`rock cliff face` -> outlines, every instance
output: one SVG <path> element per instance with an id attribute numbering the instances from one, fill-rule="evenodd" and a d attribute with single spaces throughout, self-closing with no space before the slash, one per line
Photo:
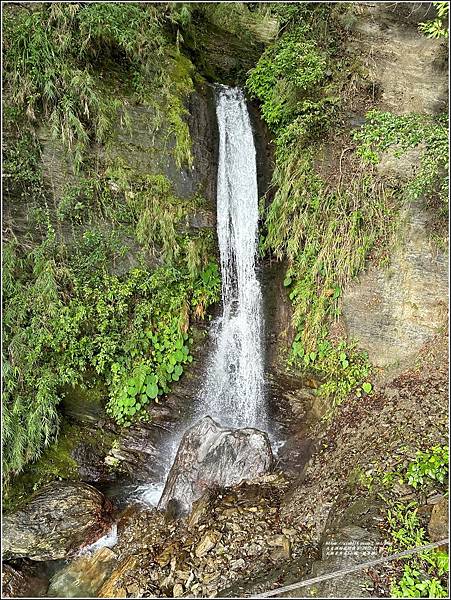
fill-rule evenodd
<path id="1" fill-rule="evenodd" d="M 374 365 L 382 367 L 402 363 L 410 358 L 445 325 L 447 317 L 447 257 L 431 239 L 430 226 L 434 218 L 421 198 L 402 207 L 397 243 L 391 250 L 388 268 L 372 268 L 344 293 L 343 314 L 348 334 L 359 341 L 361 346 L 367 350 Z M 414 112 L 434 114 L 445 110 L 447 98 L 447 71 L 446 50 L 441 42 L 419 35 L 417 27 L 419 22 L 428 18 L 431 3 L 411 3 L 405 4 L 378 3 L 362 8 L 362 14 L 354 26 L 354 38 L 350 46 L 364 49 L 364 57 L 374 88 L 380 91 L 377 102 L 378 108 L 398 114 Z M 420 158 L 418 150 L 413 150 L 398 158 L 386 153 L 378 166 L 379 175 L 404 187 L 408 179 L 419 166 Z"/>
<path id="2" fill-rule="evenodd" d="M 447 307 L 448 273 L 447 258 L 430 239 L 427 228 L 430 215 L 419 200 L 404 209 L 403 213 L 401 240 L 390 256 L 390 265 L 384 269 L 378 268 L 371 269 L 361 277 L 359 282 L 348 289 L 344 297 L 343 314 L 349 335 L 360 341 L 360 345 L 368 351 L 371 362 L 376 366 L 383 367 L 399 364 L 416 354 L 423 344 L 431 340 L 445 324 L 447 319 Z"/>
<path id="3" fill-rule="evenodd" d="M 354 39 L 351 43 L 351 48 L 356 49 L 357 47 L 369 72 L 375 94 L 382 110 L 388 110 L 397 114 L 413 112 L 434 114 L 445 110 L 447 103 L 447 52 L 443 43 L 419 34 L 418 23 L 432 18 L 433 9 L 430 2 L 412 2 L 404 3 L 376 2 L 359 7 L 361 12 L 356 21 L 353 29 Z"/>
<path id="4" fill-rule="evenodd" d="M 446 341 L 441 332 L 446 322 L 447 256 L 430 240 L 430 212 L 421 199 L 402 207 L 397 243 L 391 248 L 387 267 L 372 267 L 344 291 L 340 326 L 366 350 L 374 366 L 385 368 L 396 365 L 404 371 L 394 379 L 388 368 L 385 382 L 375 395 L 353 400 L 333 423 L 320 422 L 325 410 L 315 393 L 318 381 L 302 379 L 286 367 L 286 352 L 293 339 L 292 310 L 283 282 L 284 266 L 270 261 L 261 264 L 265 311 L 267 395 L 275 431 L 288 441 L 278 454 L 276 465 L 291 476 L 291 482 L 270 477 L 266 483 L 229 489 L 224 496 L 215 492 L 198 500 L 189 519 L 167 525 L 161 513 L 144 509 L 123 517 L 117 554 L 118 565 L 99 593 L 101 597 L 131 597 L 150 588 L 167 595 L 233 593 L 264 591 L 286 577 L 299 580 L 313 562 L 309 544 L 324 545 L 310 573 L 310 577 L 345 565 L 328 554 L 327 542 L 367 541 L 376 544 L 375 525 L 366 521 L 361 514 L 343 517 L 344 507 L 365 491 L 352 484 L 357 462 L 362 471 L 380 463 L 390 471 L 406 442 L 442 443 L 446 425 L 442 409 L 446 400 Z M 440 43 L 418 35 L 417 23 L 429 17 L 429 3 L 363 3 L 350 32 L 349 49 L 363 57 L 376 107 L 400 114 L 414 111 L 434 114 L 443 110 L 446 99 L 446 61 Z M 187 120 L 192 141 L 193 168 L 180 168 L 170 150 L 176 142 L 163 127 L 157 134 L 148 129 L 154 115 L 151 109 L 133 105 L 128 128 L 118 125 L 115 138 L 108 148 L 93 148 L 93 157 L 120 157 L 127 165 L 145 174 L 166 174 L 179 198 L 189 198 L 198 193 L 207 199 L 206 207 L 189 215 L 187 227 L 215 229 L 216 180 L 218 145 L 213 86 L 201 77 L 187 100 Z M 200 385 L 209 348 L 204 338 L 198 340 L 193 367 L 173 389 L 163 404 L 154 407 L 152 422 L 135 424 L 119 434 L 109 451 L 95 456 L 103 478 L 105 464 L 119 465 L 124 479 L 141 482 L 158 480 L 166 465 L 166 439 L 186 420 Z M 93 527 L 98 535 L 103 497 L 82 484 L 75 495 L 66 494 L 63 506 L 57 498 L 54 509 L 84 513 L 48 540 L 36 515 L 41 506 L 38 496 L 23 515 L 11 515 L 8 526 L 23 533 L 7 539 L 7 556 L 31 556 L 36 560 L 60 558 L 87 541 Z M 207 37 L 187 38 L 185 49 L 204 77 L 234 84 L 248 66 L 248 54 L 260 52 L 271 25 L 253 44 L 243 46 L 233 35 L 225 53 L 219 42 L 225 33 L 213 23 Z M 46 178 L 56 204 L 67 183 L 77 180 L 57 143 L 43 130 L 39 132 Z M 256 106 L 249 104 L 255 134 L 260 197 L 268 191 L 272 166 L 272 147 Z M 401 158 L 385 155 L 378 167 L 380 176 L 403 185 L 408 174 L 418 167 L 419 155 L 412 151 Z M 91 461 L 78 446 L 79 478 L 92 482 L 97 471 L 82 463 Z M 345 593 L 362 595 L 362 579 L 347 580 Z M 337 596 L 341 581 L 307 593 Z M 364 122 L 364 109 L 353 113 L 350 126 Z M 72 406 L 68 397 L 64 407 L 68 418 L 77 418 Z M 224 477 L 219 483 L 231 486 L 241 479 Z M 412 367 L 422 347 L 418 368 Z M 103 413 L 87 420 L 105 419 Z M 94 587 L 102 584 L 95 574 Z M 168 492 L 162 506 L 173 496 Z M 270 464 L 270 450 L 264 454 Z"/>
<path id="5" fill-rule="evenodd" d="M 176 162 L 173 151 L 176 142 L 173 134 L 168 131 L 168 125 L 164 120 L 160 122 L 159 128 L 154 127 L 157 116 L 156 111 L 153 107 L 133 105 L 130 98 L 123 97 L 123 101 L 127 108 L 127 125 L 123 121 L 123 114 L 118 118 L 113 138 L 106 147 L 93 148 L 93 158 L 111 161 L 118 159 L 125 165 L 145 175 L 154 175 L 163 174 L 170 180 L 177 195 L 182 198 L 190 198 L 196 194 L 204 196 L 208 201 L 213 213 L 216 200 L 216 179 L 218 135 L 215 110 L 214 89 L 212 85 L 203 82 L 188 96 L 187 117 L 192 143 L 193 167 L 179 167 Z M 46 128 L 40 128 L 39 137 L 42 147 L 42 157 L 45 175 L 55 203 L 59 202 L 68 185 L 77 182 L 78 178 L 73 172 L 70 161 L 66 159 L 62 145 L 53 139 Z M 194 226 L 214 227 L 213 215 L 207 215 L 194 222 Z"/>

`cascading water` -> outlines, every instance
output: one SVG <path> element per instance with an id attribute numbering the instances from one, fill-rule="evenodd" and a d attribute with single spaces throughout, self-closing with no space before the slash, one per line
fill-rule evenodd
<path id="1" fill-rule="evenodd" d="M 256 426 L 264 427 L 266 423 L 264 401 L 262 341 L 262 301 L 260 285 L 256 273 L 257 235 L 258 223 L 258 197 L 256 163 L 256 153 L 251 125 L 244 94 L 241 89 L 217 86 L 216 108 L 219 131 L 219 159 L 217 183 L 217 226 L 222 278 L 222 315 L 215 323 L 213 329 L 215 348 L 201 394 L 202 411 L 217 419 L 221 424 L 236 427 Z"/>
<path id="2" fill-rule="evenodd" d="M 164 480 L 137 490 L 140 501 L 153 506 L 161 492 L 179 446 L 185 427 L 208 414 L 221 425 L 233 428 L 253 427 L 265 430 L 267 426 L 264 393 L 263 345 L 262 340 L 262 295 L 256 271 L 258 220 L 258 196 L 256 162 L 256 153 L 251 125 L 244 94 L 240 89 L 217 85 L 216 90 L 216 108 L 219 133 L 219 158 L 217 182 L 217 227 L 222 279 L 222 315 L 214 322 L 211 333 L 215 347 L 207 366 L 204 383 L 200 391 L 194 417 L 166 441 L 166 464 Z"/>

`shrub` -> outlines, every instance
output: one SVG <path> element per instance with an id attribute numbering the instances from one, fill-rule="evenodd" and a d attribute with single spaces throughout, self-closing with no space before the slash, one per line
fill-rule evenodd
<path id="1" fill-rule="evenodd" d="M 448 476 L 449 462 L 449 451 L 447 446 L 443 446 L 437 445 L 426 451 L 417 451 L 415 460 L 409 464 L 406 475 L 408 484 L 416 488 L 425 484 L 433 482 L 444 484 Z"/>
<path id="2" fill-rule="evenodd" d="M 407 188 L 408 197 L 417 198 L 421 196 L 431 197 L 436 193 L 446 204 L 448 200 L 449 186 L 448 174 L 449 161 L 448 120 L 446 114 L 435 118 L 428 115 L 411 114 L 398 116 L 390 113 L 373 110 L 366 115 L 367 123 L 354 133 L 354 138 L 358 144 L 358 153 L 365 162 L 375 164 L 379 162 L 381 153 L 390 150 L 396 156 L 400 156 L 410 149 L 419 147 L 422 149 L 420 166 L 418 171 L 412 178 Z"/>
<path id="3" fill-rule="evenodd" d="M 206 307 L 219 298 L 220 280 L 217 265 L 211 263 L 194 278 L 185 265 L 163 267 L 152 273 L 142 268 L 133 269 L 121 277 L 108 272 L 109 261 L 119 249 L 114 239 L 107 240 L 102 234 L 88 231 L 83 235 L 83 242 L 68 255 L 66 248 L 57 243 L 55 234 L 51 229 L 46 239 L 31 253 L 25 253 L 12 241 L 6 247 L 4 266 L 4 349 L 4 411 L 3 430 L 4 474 L 6 478 L 22 469 L 27 462 L 34 460 L 57 435 L 59 419 L 57 409 L 64 385 L 78 383 L 83 385 L 84 375 L 93 370 L 109 389 L 108 412 L 121 424 L 127 424 L 150 401 L 169 390 L 171 382 L 178 380 L 186 364 L 191 363 L 190 344 L 190 320 L 205 315 Z"/>
<path id="4" fill-rule="evenodd" d="M 105 142 L 123 104 L 118 97 L 114 69 L 108 69 L 108 79 L 102 73 L 104 60 L 116 61 L 126 71 L 141 101 L 148 99 L 148 90 L 161 89 L 161 102 L 167 111 L 169 124 L 176 138 L 175 155 L 178 164 L 191 161 L 191 149 L 188 129 L 183 119 L 185 112 L 182 99 L 193 89 L 189 70 L 179 68 L 182 59 L 175 55 L 164 23 L 168 17 L 162 5 L 131 3 L 60 3 L 42 4 L 35 10 L 5 11 L 4 44 L 5 95 L 7 103 L 22 110 L 32 123 L 45 122 L 70 152 L 76 170 L 81 168 L 90 142 Z"/>

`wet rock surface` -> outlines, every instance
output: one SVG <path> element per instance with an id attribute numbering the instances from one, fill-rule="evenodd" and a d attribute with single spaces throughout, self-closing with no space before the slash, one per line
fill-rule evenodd
<path id="1" fill-rule="evenodd" d="M 81 481 L 92 483 L 104 483 L 116 480 L 116 475 L 105 461 L 105 450 L 93 444 L 82 442 L 72 450 L 71 455 L 77 464 L 78 475 Z"/>
<path id="2" fill-rule="evenodd" d="M 239 483 L 244 480 L 252 480 L 268 472 L 273 464 L 273 457 L 270 443 L 267 434 L 252 428 L 231 430 L 220 426 L 209 417 L 205 417 L 185 432 L 181 442 L 173 465 L 169 473 L 163 493 L 159 503 L 159 508 L 165 508 L 170 499 L 176 499 L 180 505 L 181 510 L 188 511 L 194 501 L 198 499 L 206 489 L 214 487 L 225 487 Z"/>
<path id="3" fill-rule="evenodd" d="M 188 371 L 180 381 L 174 384 L 164 403 L 152 405 L 149 411 L 151 418 L 148 422 L 139 422 L 126 429 L 121 430 L 116 442 L 110 450 L 105 460 L 116 466 L 121 472 L 124 479 L 134 483 L 144 483 L 160 481 L 171 466 L 168 462 L 170 453 L 168 447 L 174 437 L 180 429 L 184 430 L 185 424 L 190 417 L 193 409 L 193 401 L 203 375 L 203 367 L 210 348 L 210 343 L 205 338 L 203 329 L 197 332 L 198 339 L 193 350 L 194 359 L 193 368 Z"/>
<path id="4" fill-rule="evenodd" d="M 92 486 L 82 483 L 55 482 L 43 487 L 31 497 L 30 501 L 20 509 L 4 516 L 3 527 L 3 553 L 5 558 L 27 557 L 36 561 L 42 561 L 60 559 L 73 555 L 78 549 L 100 537 L 112 522 L 112 507 L 109 501 L 97 490 Z"/>
<path id="5" fill-rule="evenodd" d="M 187 120 L 192 141 L 193 166 L 178 166 L 174 157 L 175 140 L 167 122 L 161 122 L 158 129 L 150 128 L 150 124 L 158 121 L 154 108 L 147 106 L 128 106 L 129 126 L 125 127 L 118 123 L 116 139 L 107 151 L 110 159 L 119 158 L 135 169 L 147 175 L 164 173 L 171 182 L 177 195 L 183 198 L 189 198 L 198 193 L 204 196 L 208 201 L 210 211 L 216 204 L 216 175 L 218 147 L 218 139 L 213 86 L 202 84 L 187 99 L 188 116 Z M 214 221 L 214 216 L 212 212 L 206 225 L 209 228 Z"/>
<path id="6" fill-rule="evenodd" d="M 91 597 L 95 597 L 98 590 L 110 575 L 115 565 L 117 557 L 114 551 L 105 547 L 97 550 L 93 554 L 79 557 L 55 574 L 50 583 L 47 596 L 64 598 L 67 597 L 78 597 L 82 598 Z"/>
<path id="7" fill-rule="evenodd" d="M 202 19 L 202 26 L 193 29 L 186 33 L 183 40 L 186 52 L 193 57 L 193 61 L 201 74 L 210 81 L 218 81 L 231 85 L 236 85 L 237 80 L 242 80 L 247 70 L 253 66 L 268 42 L 276 36 L 279 22 L 268 14 L 263 22 L 259 19 L 255 19 L 251 11 L 237 11 L 233 13 L 233 25 L 225 20 L 221 8 L 215 7 L 196 16 Z"/>
<path id="8" fill-rule="evenodd" d="M 33 565 L 24 564 L 3 564 L 2 569 L 2 598 L 16 598 L 14 597 L 29 598 L 44 595 L 47 591 L 48 585 L 48 581 L 45 575 Z"/>

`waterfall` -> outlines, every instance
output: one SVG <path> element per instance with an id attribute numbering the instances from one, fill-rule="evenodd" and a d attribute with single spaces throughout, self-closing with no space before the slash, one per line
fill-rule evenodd
<path id="1" fill-rule="evenodd" d="M 217 225 L 222 281 L 222 314 L 211 327 L 213 351 L 208 361 L 204 382 L 200 390 L 195 413 L 189 420 L 190 424 L 208 414 L 221 425 L 233 428 L 254 427 L 264 430 L 268 428 L 265 405 L 262 330 L 262 295 L 256 271 L 256 262 L 258 234 L 258 196 L 256 162 L 256 154 L 251 125 L 243 92 L 239 89 L 218 85 L 216 89 L 216 108 L 219 133 L 219 159 L 217 181 Z M 155 505 L 164 485 L 164 480 L 140 487 L 136 492 L 140 500 L 146 504 Z M 171 467 L 187 423 L 167 440 L 165 449 L 166 465 L 165 479 Z"/>
<path id="2" fill-rule="evenodd" d="M 201 394 L 202 410 L 223 424 L 234 427 L 253 426 L 263 427 L 266 423 L 264 406 L 262 338 L 262 299 L 260 286 L 256 272 L 256 265 L 258 222 L 258 197 L 256 163 L 256 154 L 250 120 L 243 92 L 238 88 L 218 86 L 216 96 L 216 108 L 219 131 L 219 160 L 217 182 L 217 225 L 222 281 L 222 315 L 213 325 L 214 350 Z"/>

